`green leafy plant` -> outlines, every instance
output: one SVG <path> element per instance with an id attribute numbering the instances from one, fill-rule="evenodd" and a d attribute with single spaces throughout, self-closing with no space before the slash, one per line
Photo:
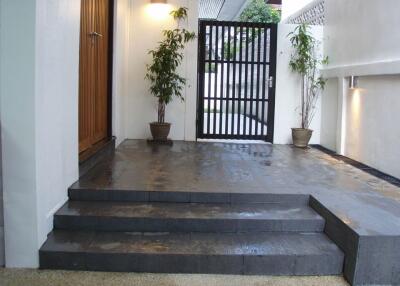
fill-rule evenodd
<path id="1" fill-rule="evenodd" d="M 325 64 L 328 64 L 328 57 L 323 57 L 317 53 L 320 45 L 320 43 L 311 35 L 308 24 L 301 24 L 295 28 L 295 30 L 289 34 L 291 44 L 294 50 L 289 65 L 292 71 L 297 73 L 302 77 L 301 100 L 301 128 L 305 129 L 309 129 L 311 123 L 315 115 L 315 105 L 321 92 L 325 87 L 327 80 L 320 75 L 319 67 Z"/>
<path id="2" fill-rule="evenodd" d="M 248 22 L 269 23 L 279 23 L 281 18 L 280 11 L 273 9 L 270 5 L 266 4 L 265 0 L 252 0 L 246 7 L 243 11 L 240 16 L 240 21 Z"/>
<path id="3" fill-rule="evenodd" d="M 166 107 L 172 100 L 174 96 L 180 98 L 183 102 L 184 98 L 182 92 L 187 80 L 176 71 L 182 62 L 184 56 L 183 52 L 185 45 L 196 37 L 195 33 L 179 28 L 180 21 L 186 20 L 188 16 L 187 14 L 188 8 L 182 7 L 169 13 L 178 23 L 178 28 L 171 30 L 164 30 L 163 32 L 164 40 L 160 42 L 157 48 L 148 52 L 152 57 L 152 62 L 147 68 L 146 79 L 150 80 L 150 93 L 158 99 L 158 123 L 165 123 L 165 111 Z"/>

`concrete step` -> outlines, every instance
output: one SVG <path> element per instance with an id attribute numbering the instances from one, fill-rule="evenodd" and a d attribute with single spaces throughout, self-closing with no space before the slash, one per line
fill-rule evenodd
<path id="1" fill-rule="evenodd" d="M 116 232 L 88 232 L 55 230 L 49 235 L 48 239 L 40 250 L 40 269 L 55 269 L 97 271 L 171 273 L 243 274 L 248 275 L 337 275 L 342 273 L 343 263 L 343 252 L 322 233 L 259 233 L 224 234 L 212 233 L 191 233 L 186 234 L 154 233 L 149 234 Z"/>
<path id="2" fill-rule="evenodd" d="M 174 191 L 152 191 L 126 190 L 86 188 L 71 187 L 69 190 L 69 196 L 70 200 L 81 201 L 108 201 L 131 202 L 164 202 L 187 203 L 226 203 L 230 204 L 243 203 L 282 203 L 296 205 L 308 205 L 310 196 L 303 194 L 278 194 L 268 193 L 264 194 L 252 193 L 240 193 L 196 192 Z"/>
<path id="3" fill-rule="evenodd" d="M 102 202 L 69 201 L 55 214 L 54 223 L 56 229 L 83 230 L 113 231 L 158 232 L 263 232 L 274 231 L 297 232 L 322 232 L 325 224 L 324 219 L 308 206 L 295 206 L 280 204 L 237 204 L 233 205 L 227 204 L 161 203 Z"/>

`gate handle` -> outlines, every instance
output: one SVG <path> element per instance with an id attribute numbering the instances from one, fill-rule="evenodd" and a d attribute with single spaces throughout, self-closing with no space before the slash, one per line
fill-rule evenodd
<path id="1" fill-rule="evenodd" d="M 274 77 L 272 76 L 270 76 L 268 80 L 267 79 L 269 88 L 273 88 L 274 82 Z"/>

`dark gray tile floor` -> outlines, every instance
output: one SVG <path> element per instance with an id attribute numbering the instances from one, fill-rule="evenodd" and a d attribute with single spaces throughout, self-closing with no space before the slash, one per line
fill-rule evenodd
<path id="1" fill-rule="evenodd" d="M 376 284 L 388 284 L 399 285 L 400 279 L 400 188 L 317 149 L 299 149 L 285 145 L 215 143 L 175 142 L 173 146 L 148 145 L 146 141 L 128 140 L 118 147 L 114 155 L 104 160 L 93 168 L 71 188 L 86 197 L 86 191 L 97 191 L 106 198 L 110 194 L 109 190 L 117 191 L 117 196 L 130 191 L 129 196 L 150 196 L 146 201 L 151 201 L 152 193 L 156 196 L 162 196 L 162 192 L 175 192 L 174 198 L 176 202 L 181 192 L 183 201 L 191 201 L 186 196 L 195 194 L 212 193 L 222 197 L 226 194 L 231 197 L 240 196 L 243 204 L 243 198 L 248 197 L 255 198 L 254 194 L 265 194 L 269 197 L 282 194 L 301 197 L 312 195 L 311 205 L 326 221 L 325 233 L 346 253 L 344 275 L 353 285 Z"/>
<path id="2" fill-rule="evenodd" d="M 223 232 L 227 233 L 246 232 L 323 232 L 325 224 L 325 220 L 310 207 L 306 205 L 294 206 L 280 203 L 260 204 L 231 204 L 165 203 L 105 202 L 69 201 L 55 214 L 54 221 L 55 228 L 60 229 L 86 230 L 152 232 Z"/>
<path id="3" fill-rule="evenodd" d="M 322 233 L 261 233 L 257 234 L 247 233 L 218 234 L 214 233 L 162 233 L 94 232 L 91 238 L 88 232 L 67 232 L 56 230 L 50 235 L 48 240 L 41 250 L 41 265 L 51 269 L 69 269 L 70 265 L 80 270 L 152 272 L 156 269 L 160 273 L 200 273 L 284 275 L 337 275 L 342 273 L 343 261 L 343 254 L 338 247 L 334 244 Z M 84 250 L 79 247 L 71 247 L 71 243 L 82 246 Z"/>
<path id="4" fill-rule="evenodd" d="M 256 193 L 311 194 L 360 235 L 400 235 L 400 188 L 388 183 L 315 149 L 298 149 L 286 145 L 210 143 L 174 142 L 173 146 L 160 146 L 148 145 L 146 141 L 136 140 L 127 140 L 120 145 L 114 155 L 96 166 L 76 183 L 73 188 L 106 190 L 110 189 L 144 191 L 205 192 L 232 193 Z"/>

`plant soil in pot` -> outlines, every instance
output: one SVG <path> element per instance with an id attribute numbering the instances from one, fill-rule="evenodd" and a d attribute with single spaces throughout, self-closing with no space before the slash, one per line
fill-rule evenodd
<path id="1" fill-rule="evenodd" d="M 293 143 L 296 147 L 300 147 L 303 148 L 307 147 L 312 136 L 313 130 L 300 128 L 292 128 L 292 135 Z"/>
<path id="2" fill-rule="evenodd" d="M 150 123 L 150 128 L 153 139 L 153 140 L 158 141 L 166 141 L 168 140 L 168 136 L 170 131 L 171 125 L 170 123 L 164 123 L 152 122 L 154 123 Z"/>

